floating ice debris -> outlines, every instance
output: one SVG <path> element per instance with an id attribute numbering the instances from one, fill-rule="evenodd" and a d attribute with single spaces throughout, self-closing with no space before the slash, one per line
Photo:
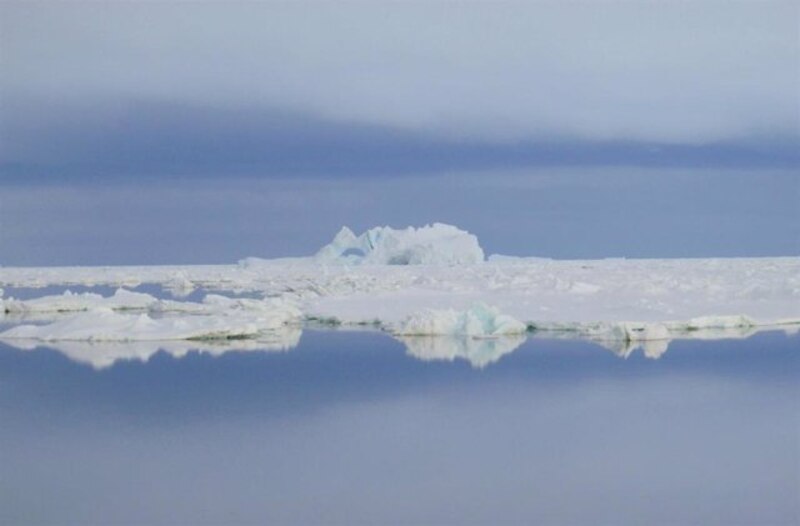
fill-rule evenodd
<path id="1" fill-rule="evenodd" d="M 483 262 L 484 254 L 475 236 L 453 226 L 439 223 L 418 228 L 395 229 L 388 227 L 379 227 L 373 228 L 357 236 L 347 227 L 343 227 L 330 244 L 323 247 L 315 256 L 316 261 L 337 261 L 353 263 L 397 265 L 429 265 L 434 264 L 457 265 L 473 264 Z"/>
<path id="2" fill-rule="evenodd" d="M 176 297 L 185 297 L 191 294 L 195 289 L 195 285 L 188 278 L 184 271 L 176 271 L 170 280 L 163 284 L 164 289 Z"/>
<path id="3" fill-rule="evenodd" d="M 715 329 L 723 329 L 750 328 L 758 325 L 754 320 L 747 316 L 741 315 L 734 315 L 732 316 L 704 316 L 692 318 L 685 325 L 685 327 L 677 326 L 676 329 L 684 329 L 692 331 L 696 330 Z"/>
<path id="4" fill-rule="evenodd" d="M 464 314 L 478 304 L 489 305 L 516 321 L 514 330 L 522 331 L 521 324 L 541 330 L 560 330 L 605 341 L 663 341 L 690 333 L 693 338 L 719 330 L 800 326 L 800 257 L 705 259 L 607 259 L 566 261 L 538 258 L 484 257 L 476 237 L 452 226 L 436 224 L 416 229 L 374 228 L 358 236 L 346 228 L 314 257 L 270 260 L 248 259 L 239 264 L 220 265 L 35 268 L 0 268 L 0 288 L 7 288 L 0 306 L 11 313 L 4 322 L 19 320 L 56 321 L 67 311 L 107 307 L 116 311 L 139 310 L 154 318 L 182 313 L 217 317 L 273 310 L 272 300 L 296 305 L 298 317 L 313 320 L 335 320 L 343 325 L 370 325 L 396 332 L 500 334 L 508 331 L 498 319 L 487 326 L 485 317 L 477 313 Z M 92 293 L 44 297 L 22 302 L 7 297 L 11 289 L 53 286 L 130 286 L 139 282 L 187 291 L 194 287 L 217 292 L 201 302 L 162 300 L 124 290 L 107 299 Z M 232 299 L 221 296 L 228 291 L 277 300 Z"/>
<path id="5" fill-rule="evenodd" d="M 117 312 L 106 306 L 96 307 L 84 312 L 43 325 L 20 325 L 0 333 L 0 339 L 31 339 L 45 341 L 152 341 L 234 339 L 256 338 L 272 331 L 281 330 L 289 324 L 299 324 L 301 313 L 293 304 L 279 300 L 261 302 L 255 309 L 257 300 L 248 300 L 254 303 L 246 303 L 242 300 L 216 297 L 208 304 L 183 304 L 187 306 L 194 305 L 195 312 L 153 318 L 147 313 L 134 314 Z M 251 308 L 241 308 L 242 304 Z"/>
<path id="6" fill-rule="evenodd" d="M 152 307 L 158 303 L 158 299 L 148 294 L 134 292 L 123 289 L 117 289 L 113 296 L 105 297 L 99 294 L 89 292 L 83 293 L 73 293 L 69 290 L 60 295 L 52 295 L 26 300 L 17 300 L 10 298 L 4 299 L 3 308 L 6 313 L 22 314 L 33 313 L 64 312 L 86 311 L 95 308 L 103 307 L 115 310 L 145 310 Z"/>
<path id="7" fill-rule="evenodd" d="M 501 336 L 524 334 L 527 330 L 526 325 L 512 317 L 500 313 L 498 309 L 479 303 L 464 311 L 425 309 L 409 316 L 393 331 L 396 335 L 416 336 L 443 335 L 464 336 L 476 338 L 489 338 Z"/>
<path id="8" fill-rule="evenodd" d="M 184 317 L 155 319 L 146 314 L 121 314 L 107 308 L 97 308 L 90 311 L 78 314 L 70 318 L 45 325 L 21 325 L 0 333 L 0 338 L 9 339 L 33 339 L 45 341 L 61 340 L 72 341 L 124 341 L 177 340 L 223 338 L 239 338 L 254 337 L 259 331 L 258 325 L 249 320 L 236 319 L 232 320 L 206 319 L 198 317 Z"/>

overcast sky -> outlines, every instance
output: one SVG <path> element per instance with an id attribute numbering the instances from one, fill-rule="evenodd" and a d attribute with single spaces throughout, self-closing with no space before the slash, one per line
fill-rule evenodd
<path id="1" fill-rule="evenodd" d="M 161 166 L 198 166 L 297 169 L 297 150 L 306 151 L 306 169 L 318 170 L 336 158 L 345 171 L 359 164 L 354 157 L 382 159 L 363 168 L 408 170 L 477 164 L 504 166 L 568 160 L 598 144 L 616 156 L 658 151 L 657 147 L 681 145 L 690 165 L 698 149 L 714 161 L 797 164 L 792 152 L 800 130 L 800 2 L 725 2 L 325 3 L 93 2 L 89 3 L 5 2 L 0 6 L 0 92 L 2 107 L 2 161 L 8 166 L 39 164 L 157 170 Z M 555 142 L 573 149 L 549 161 L 535 146 Z M 416 164 L 394 166 L 388 157 L 420 159 Z M 585 162 L 608 162 L 608 156 L 594 152 Z M 711 144 L 729 145 L 729 151 L 704 150 Z"/>
<path id="2" fill-rule="evenodd" d="M 229 262 L 250 255 L 269 257 L 312 253 L 345 224 L 359 230 L 377 225 L 408 226 L 441 220 L 476 232 L 487 252 L 572 258 L 798 255 L 800 244 L 800 2 L 407 2 L 384 3 L 10 2 L 0 2 L 0 265 Z"/>

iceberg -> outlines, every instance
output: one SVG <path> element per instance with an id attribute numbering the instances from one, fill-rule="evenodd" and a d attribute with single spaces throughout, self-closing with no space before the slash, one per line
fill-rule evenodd
<path id="1" fill-rule="evenodd" d="M 454 226 L 440 223 L 435 223 L 418 228 L 394 229 L 388 226 L 373 228 L 357 236 L 346 226 L 341 229 L 331 243 L 321 248 L 314 257 L 318 262 L 342 262 L 354 264 L 411 265 L 466 265 L 484 262 L 484 253 L 478 242 L 477 237 Z"/>

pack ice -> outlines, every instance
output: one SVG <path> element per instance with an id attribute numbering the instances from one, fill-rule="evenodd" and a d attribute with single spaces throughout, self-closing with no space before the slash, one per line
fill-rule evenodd
<path id="1" fill-rule="evenodd" d="M 562 260 L 492 256 L 487 261 L 475 235 L 440 223 L 416 228 L 376 227 L 358 235 L 345 227 L 312 257 L 269 260 L 247 259 L 233 265 L 0 268 L 0 288 L 99 286 L 121 287 L 114 295 L 64 293 L 23 300 L 0 296 L 0 309 L 9 328 L 0 334 L 4 340 L 139 341 L 242 338 L 278 342 L 288 340 L 281 335 L 305 323 L 368 326 L 384 330 L 407 342 L 412 355 L 434 359 L 464 358 L 479 366 L 514 348 L 526 333 L 579 336 L 602 342 L 621 356 L 640 346 L 652 358 L 663 353 L 670 338 L 713 337 L 748 334 L 755 330 L 778 327 L 791 332 L 800 326 L 800 257 L 759 258 Z M 196 289 L 208 292 L 202 302 L 161 299 L 128 289 L 144 284 L 157 285 L 179 297 Z M 228 297 L 246 293 L 250 299 Z"/>

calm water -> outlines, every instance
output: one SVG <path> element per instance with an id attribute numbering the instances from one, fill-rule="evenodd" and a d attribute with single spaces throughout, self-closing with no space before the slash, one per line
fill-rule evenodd
<path id="1" fill-rule="evenodd" d="M 304 331 L 299 347 L 285 352 L 229 352 L 217 357 L 192 352 L 180 359 L 160 352 L 147 362 L 121 361 L 99 371 L 48 348 L 24 351 L 0 345 L 0 523 L 243 523 L 352 524 L 356 523 L 531 524 L 798 524 L 800 515 L 800 336 L 765 332 L 743 340 L 675 341 L 658 361 L 636 352 L 623 359 L 596 345 L 580 341 L 533 339 L 484 369 L 474 368 L 465 361 L 421 361 L 409 355 L 401 343 L 381 334 Z"/>

